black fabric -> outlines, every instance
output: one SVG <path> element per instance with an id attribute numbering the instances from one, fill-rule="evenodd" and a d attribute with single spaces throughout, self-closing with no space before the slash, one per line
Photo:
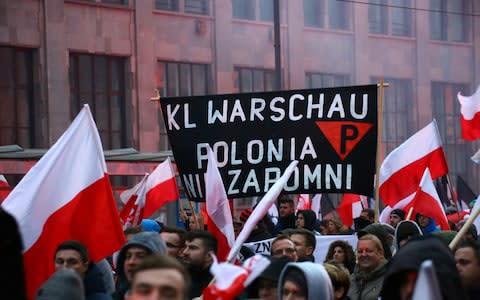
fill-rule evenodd
<path id="1" fill-rule="evenodd" d="M 204 288 L 206 288 L 212 279 L 213 277 L 209 270 L 210 266 L 202 270 L 199 270 L 195 268 L 189 268 L 188 270 L 191 277 L 191 281 L 192 283 L 190 291 L 190 298 L 187 299 L 192 299 L 196 297 L 199 297 L 202 293 Z"/>
<path id="2" fill-rule="evenodd" d="M 311 231 L 315 231 L 316 229 L 316 220 L 317 220 L 315 212 L 312 210 L 299 210 L 297 213 L 297 217 L 298 215 L 298 214 L 302 214 L 304 218 L 304 228 Z"/>
<path id="3" fill-rule="evenodd" d="M 293 213 L 283 217 L 279 217 L 278 222 L 275 227 L 275 230 L 274 234 L 277 234 L 286 229 L 292 228 L 296 228 L 296 220 L 295 213 L 294 215 Z"/>
<path id="4" fill-rule="evenodd" d="M 375 224 L 371 224 L 367 226 L 359 232 L 358 231 L 358 236 L 360 239 L 363 235 L 367 234 L 371 234 L 374 235 L 379 238 L 381 242 L 384 249 L 384 256 L 388 261 L 392 256 L 392 255 L 390 247 L 388 244 L 388 234 L 387 230 L 380 224 L 376 223 Z"/>
<path id="5" fill-rule="evenodd" d="M 91 263 L 83 281 L 85 290 L 85 294 L 86 300 L 107 300 L 111 299 L 107 292 L 102 275 L 100 270 L 95 263 Z"/>
<path id="6" fill-rule="evenodd" d="M 418 272 L 422 262 L 426 260 L 432 260 L 435 270 L 441 291 L 444 300 L 454 300 L 467 299 L 461 285 L 460 277 L 457 270 L 454 258 L 448 247 L 437 237 L 431 236 L 429 237 L 420 237 L 410 240 L 408 244 L 401 248 L 391 260 L 385 278 L 381 293 L 382 299 L 388 299 L 395 300 L 400 299 L 400 284 L 404 275 L 408 272 Z"/>

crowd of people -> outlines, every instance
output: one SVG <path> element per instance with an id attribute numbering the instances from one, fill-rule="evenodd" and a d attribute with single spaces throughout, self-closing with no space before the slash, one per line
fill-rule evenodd
<path id="1" fill-rule="evenodd" d="M 422 263 L 430 260 L 434 267 L 434 273 L 442 299 L 480 299 L 480 251 L 475 226 L 471 226 L 454 249 L 447 247 L 464 222 L 451 225 L 451 231 L 440 231 L 431 217 L 417 214 L 412 220 L 406 220 L 405 212 L 398 209 L 391 211 L 388 224 L 374 223 L 374 210 L 366 208 L 355 222 L 353 228 L 348 228 L 336 217 L 326 220 L 318 220 L 315 212 L 310 210 L 296 210 L 294 200 L 288 197 L 282 197 L 278 200 L 279 216 L 276 223 L 267 215 L 258 223 L 246 242 L 256 242 L 271 239 L 268 267 L 234 299 L 349 299 L 353 300 L 388 299 L 411 299 L 418 288 L 416 284 Z M 210 271 L 218 245 L 216 239 L 199 220 L 184 216 L 184 228 L 170 227 L 151 219 L 144 219 L 140 225 L 128 228 L 124 231 L 127 242 L 121 249 L 110 257 L 98 262 L 90 261 L 87 247 L 77 240 L 67 240 L 57 246 L 55 255 L 49 263 L 54 264 L 56 272 L 38 289 L 35 299 L 103 300 L 176 299 L 200 299 L 204 290 L 215 280 Z M 22 280 L 21 243 L 15 221 L 4 211 L 0 210 L 4 232 L 0 252 L 8 257 L 7 268 L 2 274 L 0 280 L 17 295 L 8 299 L 26 299 Z M 321 261 L 313 255 L 317 246 L 317 238 L 326 235 L 356 235 L 358 241 L 355 246 L 340 238 L 329 244 L 325 258 Z M 239 232 L 252 213 L 252 209 L 248 208 L 242 211 L 236 222 L 235 231 Z M 253 250 L 243 246 L 238 257 L 243 260 L 255 254 Z"/>

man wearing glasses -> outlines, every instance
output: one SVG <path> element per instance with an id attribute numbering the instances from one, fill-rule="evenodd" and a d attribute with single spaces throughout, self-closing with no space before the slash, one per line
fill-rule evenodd
<path id="1" fill-rule="evenodd" d="M 289 236 L 285 234 L 282 234 L 278 236 L 272 241 L 271 248 L 271 257 L 281 257 L 285 256 L 290 258 L 291 260 L 296 261 L 298 260 L 298 257 L 294 242 L 291 240 Z"/>
<path id="2" fill-rule="evenodd" d="M 186 231 L 180 228 L 164 226 L 160 234 L 161 238 L 165 241 L 167 248 L 167 253 L 168 255 L 177 259 L 181 258 L 183 250 L 185 247 L 185 239 Z"/>

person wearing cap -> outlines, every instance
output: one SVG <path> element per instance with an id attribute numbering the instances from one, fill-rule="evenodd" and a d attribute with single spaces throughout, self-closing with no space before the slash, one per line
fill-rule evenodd
<path id="1" fill-rule="evenodd" d="M 405 212 L 401 209 L 395 209 L 391 211 L 389 219 L 389 224 L 395 228 L 397 227 L 398 223 L 404 220 L 405 218 Z"/>
<path id="2" fill-rule="evenodd" d="M 54 261 L 55 270 L 57 271 L 65 269 L 72 269 L 80 276 L 83 281 L 84 292 L 86 300 L 107 300 L 111 299 L 109 294 L 107 293 L 106 282 L 97 264 L 89 260 L 88 252 L 86 246 L 80 242 L 75 240 L 67 240 L 58 245 L 55 252 Z M 111 284 L 113 284 L 113 277 L 110 276 Z"/>
<path id="3" fill-rule="evenodd" d="M 141 226 L 144 232 L 155 232 L 160 233 L 162 228 L 162 227 L 157 221 L 150 219 L 143 219 L 141 222 L 140 226 Z"/>
<path id="4" fill-rule="evenodd" d="M 128 292 L 131 284 L 134 268 L 142 262 L 147 255 L 154 254 L 167 254 L 167 248 L 165 243 L 158 233 L 154 232 L 140 232 L 135 235 L 123 246 L 118 255 L 117 260 L 117 275 L 116 290 L 112 297 L 115 300 L 123 300 Z"/>
<path id="5" fill-rule="evenodd" d="M 409 242 L 409 240 L 418 236 L 422 236 L 424 234 L 423 233 L 419 226 L 415 222 L 408 220 L 404 220 L 399 223 L 396 228 L 395 233 L 396 248 L 399 249 Z"/>
<path id="6" fill-rule="evenodd" d="M 54 273 L 38 290 L 36 295 L 35 300 L 66 300 L 64 299 L 73 300 L 86 300 L 85 295 L 84 288 L 81 277 L 77 272 L 72 269 L 61 269 Z"/>

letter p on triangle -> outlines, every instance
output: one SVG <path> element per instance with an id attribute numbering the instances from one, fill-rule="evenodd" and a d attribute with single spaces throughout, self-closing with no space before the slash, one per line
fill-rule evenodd
<path id="1" fill-rule="evenodd" d="M 354 122 L 346 121 L 317 121 L 316 124 L 320 130 L 324 135 L 342 160 L 344 160 L 355 147 L 358 143 L 373 126 L 373 124 L 367 123 Z"/>

